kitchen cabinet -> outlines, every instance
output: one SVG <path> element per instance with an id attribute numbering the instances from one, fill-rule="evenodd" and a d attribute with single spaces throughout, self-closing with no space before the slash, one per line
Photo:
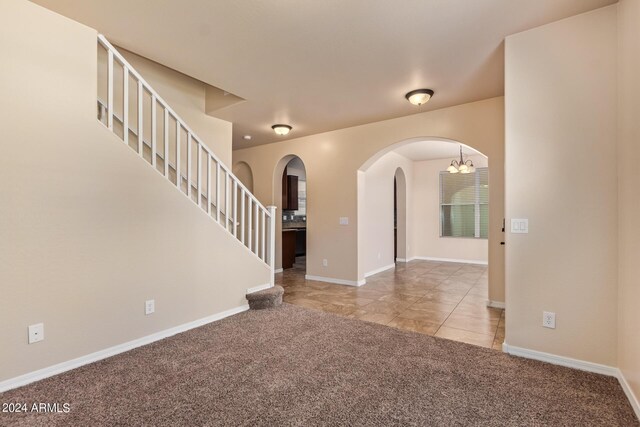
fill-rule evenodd
<path id="1" fill-rule="evenodd" d="M 298 210 L 298 177 L 293 175 L 287 175 L 287 170 L 286 167 L 283 174 L 282 185 L 282 210 Z"/>
<path id="2" fill-rule="evenodd" d="M 296 231 L 296 256 L 305 256 L 306 254 L 306 229 L 302 228 L 298 228 Z"/>
<path id="3" fill-rule="evenodd" d="M 296 234 L 297 234 L 295 229 L 288 230 L 282 230 L 282 268 L 285 269 L 292 268 L 295 262 L 296 252 Z"/>

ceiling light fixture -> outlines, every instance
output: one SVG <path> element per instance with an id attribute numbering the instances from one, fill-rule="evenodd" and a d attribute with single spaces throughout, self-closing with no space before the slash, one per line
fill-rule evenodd
<path id="1" fill-rule="evenodd" d="M 404 97 L 412 104 L 418 106 L 427 103 L 434 94 L 434 91 L 430 89 L 419 89 L 408 92 Z"/>
<path id="2" fill-rule="evenodd" d="M 459 160 L 452 160 L 449 167 L 446 169 L 450 173 L 459 173 L 466 174 L 475 172 L 475 168 L 472 161 L 470 159 L 463 161 L 462 146 L 460 146 L 460 156 Z"/>
<path id="3" fill-rule="evenodd" d="M 292 127 L 288 125 L 284 124 L 276 124 L 272 126 L 272 128 L 277 135 L 279 135 L 283 136 L 288 134 L 292 129 Z"/>
<path id="4" fill-rule="evenodd" d="M 250 135 L 244 135 L 243 138 L 244 140 L 248 140 L 247 141 L 252 139 L 252 136 Z"/>

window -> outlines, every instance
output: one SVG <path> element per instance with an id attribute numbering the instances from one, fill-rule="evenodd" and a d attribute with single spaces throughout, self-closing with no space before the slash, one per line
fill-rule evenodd
<path id="1" fill-rule="evenodd" d="M 475 173 L 463 174 L 459 173 L 453 174 L 445 171 L 440 173 L 440 237 L 448 237 L 481 238 L 486 239 L 488 235 L 488 203 L 489 199 L 488 176 L 488 168 L 476 168 Z"/>

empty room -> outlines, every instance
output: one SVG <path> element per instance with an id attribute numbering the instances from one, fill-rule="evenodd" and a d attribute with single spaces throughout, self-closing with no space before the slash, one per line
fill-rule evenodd
<path id="1" fill-rule="evenodd" d="M 640 0 L 382 0 L 314 1 L 139 0 L 1 0 L 0 5 L 0 120 L 2 132 L 0 175 L 0 426 L 164 425 L 535 426 L 640 426 L 640 282 L 634 266 L 640 257 L 640 169 Z"/>

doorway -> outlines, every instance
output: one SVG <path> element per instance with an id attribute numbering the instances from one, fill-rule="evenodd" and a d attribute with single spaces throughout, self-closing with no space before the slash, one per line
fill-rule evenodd
<path id="1" fill-rule="evenodd" d="M 407 258 L 407 212 L 406 179 L 405 174 L 402 168 L 398 167 L 395 172 L 393 180 L 393 208 L 394 212 L 393 216 L 394 236 L 394 263 L 399 262 L 406 262 Z"/>
<path id="2" fill-rule="evenodd" d="M 306 169 L 301 159 L 294 155 L 286 164 L 281 176 L 281 186 L 282 225 L 281 246 L 282 266 L 283 270 L 294 269 L 299 272 L 306 272 L 307 234 L 307 182 Z"/>

